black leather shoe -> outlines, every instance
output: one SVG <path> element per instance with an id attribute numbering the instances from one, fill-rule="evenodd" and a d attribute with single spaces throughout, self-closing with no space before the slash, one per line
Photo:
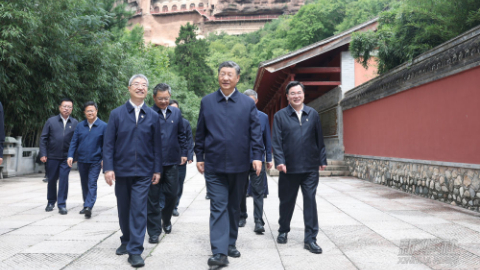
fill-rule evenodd
<path id="1" fill-rule="evenodd" d="M 85 211 L 84 213 L 86 218 L 90 218 L 92 214 L 92 208 L 88 207 L 87 208 L 86 206 Z"/>
<path id="2" fill-rule="evenodd" d="M 44 178 L 42 181 L 46 183 L 48 183 L 48 178 Z"/>
<path id="3" fill-rule="evenodd" d="M 211 266 L 219 266 L 224 267 L 222 266 L 227 266 L 229 263 L 228 259 L 226 255 L 222 254 L 219 253 L 214 255 L 208 259 L 208 265 Z"/>
<path id="4" fill-rule="evenodd" d="M 85 214 L 85 211 L 86 207 L 85 207 L 78 213 L 81 214 Z"/>
<path id="5" fill-rule="evenodd" d="M 320 248 L 315 241 L 312 241 L 308 243 L 305 243 L 304 248 L 310 251 L 312 253 L 319 254 L 323 253 L 322 252 L 321 246 Z"/>
<path id="6" fill-rule="evenodd" d="M 127 245 L 125 244 L 121 244 L 121 245 L 118 249 L 117 247 L 116 254 L 117 255 L 124 255 L 128 253 L 127 250 Z"/>
<path id="7" fill-rule="evenodd" d="M 142 259 L 141 255 L 135 254 L 130 254 L 128 260 L 132 267 L 143 267 L 145 264 L 143 258 Z"/>
<path id="8" fill-rule="evenodd" d="M 156 244 L 154 243 L 159 243 L 159 235 L 154 235 L 156 236 L 151 236 L 149 239 L 149 243 Z"/>
<path id="9" fill-rule="evenodd" d="M 59 213 L 62 215 L 66 215 L 68 212 L 66 208 L 64 207 L 59 207 Z"/>
<path id="10" fill-rule="evenodd" d="M 177 217 L 178 215 L 179 217 L 179 213 L 177 209 L 174 209 L 172 215 Z"/>
<path id="11" fill-rule="evenodd" d="M 246 218 L 240 218 L 239 223 L 239 227 L 244 227 L 246 224 Z"/>
<path id="12" fill-rule="evenodd" d="M 45 209 L 46 213 L 47 212 L 53 211 L 54 207 L 54 204 L 52 204 L 48 203 Z"/>
<path id="13" fill-rule="evenodd" d="M 286 244 L 288 240 L 287 241 L 287 237 L 288 233 L 279 233 L 278 237 L 277 238 L 277 243 L 282 244 Z"/>
<path id="14" fill-rule="evenodd" d="M 210 198 L 208 194 L 206 194 L 205 199 L 207 200 L 211 199 Z"/>
<path id="15" fill-rule="evenodd" d="M 259 223 L 256 223 L 255 225 L 254 232 L 258 234 L 264 233 L 265 231 L 264 226 Z"/>
<path id="16" fill-rule="evenodd" d="M 164 225 L 162 226 L 164 231 L 165 231 L 166 234 L 170 234 L 172 230 L 172 224 L 168 224 L 170 225 Z"/>
<path id="17" fill-rule="evenodd" d="M 267 194 L 265 194 L 264 193 L 263 198 L 267 198 Z"/>
<path id="18" fill-rule="evenodd" d="M 237 258 L 241 256 L 241 253 L 237 250 L 235 246 L 230 245 L 228 248 L 228 256 L 231 257 Z"/>

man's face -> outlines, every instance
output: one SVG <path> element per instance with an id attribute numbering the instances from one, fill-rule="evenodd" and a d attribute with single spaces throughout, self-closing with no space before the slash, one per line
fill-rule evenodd
<path id="1" fill-rule="evenodd" d="M 163 110 L 167 108 L 169 104 L 170 96 L 169 92 L 167 91 L 158 91 L 156 95 L 156 96 L 153 97 L 155 102 L 156 106 Z"/>
<path id="2" fill-rule="evenodd" d="M 179 108 L 177 104 L 176 103 L 172 103 L 170 106 L 177 108 Z"/>
<path id="3" fill-rule="evenodd" d="M 300 84 L 289 89 L 289 91 L 287 95 L 287 100 L 294 106 L 299 106 L 303 104 L 304 100 L 304 93 L 302 87 L 301 88 Z"/>
<path id="4" fill-rule="evenodd" d="M 96 106 L 87 106 L 85 109 L 84 113 L 86 118 L 89 122 L 93 122 L 96 119 L 98 110 L 94 107 Z"/>
<path id="5" fill-rule="evenodd" d="M 225 91 L 233 91 L 233 90 L 236 86 L 240 78 L 240 77 L 236 72 L 235 68 L 226 67 L 222 67 L 220 71 L 218 77 L 218 81 L 221 89 Z"/>
<path id="6" fill-rule="evenodd" d="M 67 118 L 71 114 L 73 107 L 73 103 L 69 101 L 63 101 L 59 107 L 60 114 L 61 114 L 63 118 Z"/>
<path id="7" fill-rule="evenodd" d="M 131 98 L 144 100 L 146 97 L 148 90 L 148 88 L 146 80 L 142 78 L 138 77 L 134 79 L 131 84 L 128 88 L 130 93 Z"/>
<path id="8" fill-rule="evenodd" d="M 254 100 L 255 104 L 257 104 L 258 100 L 254 98 L 256 97 L 253 96 L 248 96 Z"/>

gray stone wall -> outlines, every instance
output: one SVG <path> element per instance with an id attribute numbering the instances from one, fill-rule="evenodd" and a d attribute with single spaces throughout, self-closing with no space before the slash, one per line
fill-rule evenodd
<path id="1" fill-rule="evenodd" d="M 348 166 L 351 175 L 358 178 L 367 180 L 371 182 L 387 186 L 420 196 L 459 206 L 479 212 L 480 200 L 480 169 L 460 167 L 436 165 L 431 165 L 418 163 L 355 157 L 351 156 L 345 156 L 345 160 Z"/>

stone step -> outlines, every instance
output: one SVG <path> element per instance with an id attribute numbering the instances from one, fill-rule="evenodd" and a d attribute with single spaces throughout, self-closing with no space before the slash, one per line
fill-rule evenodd
<path id="1" fill-rule="evenodd" d="M 326 169 L 328 171 L 349 171 L 348 168 L 348 166 L 342 165 L 328 165 Z"/>
<path id="2" fill-rule="evenodd" d="M 341 160 L 332 160 L 328 159 L 327 161 L 327 165 L 335 165 L 346 166 L 346 165 L 345 161 Z"/>
<path id="3" fill-rule="evenodd" d="M 320 177 L 324 177 L 337 176 L 349 176 L 350 173 L 347 171 L 330 171 L 324 170 L 326 171 L 320 171 L 319 173 Z"/>

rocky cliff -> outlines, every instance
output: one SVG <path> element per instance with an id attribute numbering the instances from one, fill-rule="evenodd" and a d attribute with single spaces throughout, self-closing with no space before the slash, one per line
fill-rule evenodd
<path id="1" fill-rule="evenodd" d="M 213 13 L 214 16 L 232 16 L 255 15 L 282 14 L 289 14 L 296 13 L 300 7 L 304 4 L 304 0 L 218 0 Z"/>

